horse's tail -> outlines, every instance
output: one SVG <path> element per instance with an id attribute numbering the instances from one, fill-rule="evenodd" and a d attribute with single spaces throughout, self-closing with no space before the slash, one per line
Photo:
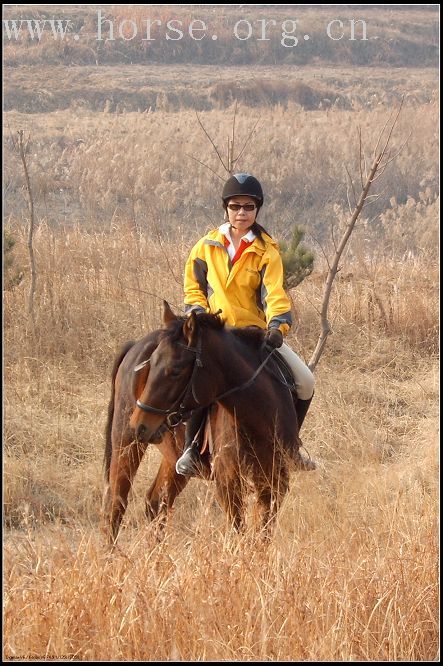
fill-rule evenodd
<path id="1" fill-rule="evenodd" d="M 128 352 L 134 345 L 135 341 L 130 341 L 125 344 L 116 358 L 114 364 L 112 371 L 111 388 L 111 395 L 108 407 L 108 414 L 105 432 L 105 447 L 103 464 L 106 482 L 109 482 L 110 466 L 112 451 L 112 439 L 111 437 L 113 420 L 115 405 L 115 381 L 116 375 L 121 363 Z"/>

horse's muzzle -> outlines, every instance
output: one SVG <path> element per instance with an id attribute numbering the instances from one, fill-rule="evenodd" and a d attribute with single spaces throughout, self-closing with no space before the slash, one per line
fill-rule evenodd
<path id="1" fill-rule="evenodd" d="M 137 426 L 135 433 L 137 440 L 142 443 L 146 444 L 150 443 L 159 444 L 162 440 L 164 434 L 168 427 L 163 423 L 154 433 L 150 433 L 149 429 L 145 425 L 141 424 Z"/>

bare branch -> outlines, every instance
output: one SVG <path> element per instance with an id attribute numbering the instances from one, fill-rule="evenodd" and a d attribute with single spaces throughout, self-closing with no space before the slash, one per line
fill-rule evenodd
<path id="1" fill-rule="evenodd" d="M 230 140 L 229 135 L 227 138 L 227 156 L 228 172 L 230 175 L 232 174 L 231 161 Z"/>
<path id="2" fill-rule="evenodd" d="M 379 216 L 378 212 L 377 214 L 368 219 L 366 223 L 368 227 L 374 220 L 376 220 Z"/>
<path id="3" fill-rule="evenodd" d="M 28 312 L 31 318 L 34 336 L 36 331 L 36 326 L 34 308 L 34 298 L 36 287 L 36 282 L 37 276 L 34 252 L 33 243 L 33 238 L 35 226 L 34 207 L 34 202 L 29 173 L 26 158 L 26 150 L 29 144 L 30 134 L 25 145 L 24 140 L 24 130 L 18 130 L 18 148 L 24 171 L 26 185 L 28 196 L 30 219 L 27 245 L 30 259 L 31 269 L 31 281 L 28 304 Z"/>
<path id="4" fill-rule="evenodd" d="M 234 162 L 235 163 L 239 160 L 243 153 L 250 139 L 251 138 L 260 119 L 261 118 L 258 118 L 253 127 L 242 148 L 240 152 L 235 159 Z"/>
<path id="5" fill-rule="evenodd" d="M 371 185 L 376 179 L 380 175 L 379 171 L 382 160 L 385 155 L 401 110 L 403 104 L 404 98 L 403 98 L 397 113 L 389 130 L 387 139 L 384 144 L 382 150 L 378 153 L 378 148 L 381 142 L 386 129 L 393 115 L 392 111 L 390 115 L 379 135 L 373 154 L 373 161 L 368 175 L 362 189 L 360 196 L 342 237 L 339 243 L 335 248 L 335 253 L 331 263 L 328 262 L 329 268 L 324 287 L 321 310 L 321 332 L 316 347 L 307 366 L 313 371 L 317 364 L 325 346 L 328 335 L 331 333 L 331 328 L 328 318 L 328 310 L 332 287 L 336 274 L 340 269 L 339 264 L 350 237 L 355 227 L 356 222 L 366 202 L 367 203 L 374 203 L 367 201 Z M 382 174 L 390 160 L 381 167 Z M 335 242 L 333 234 L 333 226 L 331 225 L 333 241 L 335 247 Z M 378 195 L 372 195 L 376 201 Z"/>
<path id="6" fill-rule="evenodd" d="M 370 199 L 375 199 L 373 200 L 380 198 L 382 192 L 380 193 L 369 195 L 366 197 L 366 201 Z M 385 187 L 384 190 L 386 189 Z"/>
<path id="7" fill-rule="evenodd" d="M 383 174 L 384 173 L 384 169 L 383 167 L 375 177 L 374 177 L 372 182 L 376 182 Z"/>
<path id="8" fill-rule="evenodd" d="M 11 141 L 12 143 L 13 149 L 19 151 L 19 148 L 18 143 L 10 127 L 9 121 L 8 119 L 7 123 Z"/>
<path id="9" fill-rule="evenodd" d="M 405 141 L 397 152 L 385 163 L 384 167 L 386 168 L 387 165 L 391 162 L 395 160 L 402 151 L 404 147 L 405 147 L 412 135 L 412 132 L 411 132 Z"/>
<path id="10" fill-rule="evenodd" d="M 208 169 L 216 176 L 222 181 L 224 182 L 224 178 L 217 173 L 210 167 L 206 164 L 202 162 L 193 156 L 189 154 L 185 153 L 187 156 L 193 159 L 200 164 Z"/>
<path id="11" fill-rule="evenodd" d="M 388 161 L 390 160 L 391 152 L 391 148 L 389 148 L 386 153 L 385 158 L 387 162 L 384 165 L 380 165 L 380 168 L 383 168 Z"/>
<path id="12" fill-rule="evenodd" d="M 227 141 L 226 163 L 219 151 L 209 133 L 205 128 L 197 112 L 195 113 L 199 124 L 204 133 L 211 144 L 217 156 L 225 171 L 230 175 L 233 173 L 236 164 L 242 155 L 252 136 L 260 119 L 258 118 L 253 127 L 241 149 L 238 155 L 234 157 L 235 142 L 236 122 L 238 107 L 238 102 L 235 103 L 231 137 L 228 136 Z M 189 156 L 200 164 L 208 169 L 221 180 L 225 180 L 221 176 L 205 163 L 192 156 L 188 155 Z"/>
<path id="13" fill-rule="evenodd" d="M 196 112 L 196 116 L 199 124 L 208 139 L 213 147 L 221 163 L 225 170 L 229 173 L 229 170 L 225 164 L 214 142 L 204 127 L 198 115 L 197 110 Z"/>
<path id="14" fill-rule="evenodd" d="M 335 252 L 336 250 L 337 252 L 337 246 L 334 235 L 334 221 L 332 220 L 330 225 L 331 237 Z"/>
<path id="15" fill-rule="evenodd" d="M 379 146 L 381 140 L 386 128 L 388 125 L 394 112 L 395 111 L 392 111 L 389 116 L 380 133 L 379 134 L 377 142 L 373 152 L 373 158 L 375 159 L 377 155 L 378 146 Z"/>
<path id="16" fill-rule="evenodd" d="M 359 163 L 360 179 L 362 190 L 364 186 L 363 182 L 362 163 L 362 131 L 360 126 L 358 127 L 359 145 Z"/>
<path id="17" fill-rule="evenodd" d="M 353 211 L 349 197 L 349 187 L 347 187 L 346 190 L 347 203 L 348 203 L 349 212 L 352 214 L 352 209 Z"/>
<path id="18" fill-rule="evenodd" d="M 181 287 L 182 285 L 182 280 L 177 278 L 175 274 L 170 261 L 168 252 L 165 251 L 163 242 L 160 231 L 153 217 L 151 223 L 152 227 L 156 234 L 158 243 L 160 247 L 161 251 L 166 262 L 169 273 L 173 278 L 176 283 Z"/>
<path id="19" fill-rule="evenodd" d="M 130 286 L 122 281 L 119 277 L 118 280 L 120 287 L 123 292 L 128 290 L 139 293 L 145 294 L 163 302 L 164 301 L 164 297 L 152 292 L 138 288 Z M 169 298 L 168 301 L 174 308 L 174 310 L 184 312 L 183 304 L 180 305 L 173 303 Z"/>
<path id="20" fill-rule="evenodd" d="M 348 177 L 350 181 L 354 197 L 354 206 L 356 205 L 357 201 L 357 199 L 353 182 L 352 178 L 346 165 L 345 164 L 345 169 L 347 173 Z"/>
<path id="21" fill-rule="evenodd" d="M 396 124 L 404 102 L 404 96 L 403 96 L 397 113 L 389 133 L 382 151 L 381 150 L 380 159 L 383 157 L 386 152 L 387 147 L 391 138 L 392 134 Z"/>
<path id="22" fill-rule="evenodd" d="M 304 294 L 304 298 L 309 304 L 316 312 L 319 316 L 321 316 L 321 312 L 314 303 L 311 299 Z M 292 301 L 292 296 L 291 299 Z"/>
<path id="23" fill-rule="evenodd" d="M 328 266 L 329 269 L 330 267 L 329 259 L 328 257 L 325 251 L 325 250 L 319 240 L 310 232 L 309 231 L 309 235 L 319 246 L 325 259 Z"/>
<path id="24" fill-rule="evenodd" d="M 234 113 L 232 129 L 232 137 L 230 150 L 229 157 L 229 161 L 230 173 L 232 173 L 234 166 L 234 155 L 235 133 L 235 125 L 237 110 L 238 103 L 236 99 L 234 110 Z"/>
<path id="25" fill-rule="evenodd" d="M 384 189 L 379 193 L 367 196 L 365 201 L 362 207 L 366 210 L 370 205 L 372 205 L 381 198 L 386 191 L 386 188 L 382 188 Z"/>
<path id="26" fill-rule="evenodd" d="M 374 204 L 381 196 L 381 192 L 380 194 L 374 195 L 371 196 L 374 198 L 370 201 L 367 200 L 369 197 L 365 200 L 363 207 L 366 210 L 369 206 Z"/>

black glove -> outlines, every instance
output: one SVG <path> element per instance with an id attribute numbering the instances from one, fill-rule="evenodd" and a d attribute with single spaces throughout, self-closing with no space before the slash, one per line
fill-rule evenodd
<path id="1" fill-rule="evenodd" d="M 275 328 L 270 328 L 272 329 L 268 329 L 265 335 L 265 346 L 273 349 L 281 346 L 283 342 L 283 334 L 279 329 Z"/>

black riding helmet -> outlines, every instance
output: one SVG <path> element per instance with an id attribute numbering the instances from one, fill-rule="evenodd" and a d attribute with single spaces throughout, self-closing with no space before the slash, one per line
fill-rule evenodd
<path id="1" fill-rule="evenodd" d="M 257 200 L 257 208 L 259 209 L 263 204 L 264 196 L 261 184 L 255 177 L 247 173 L 239 173 L 231 176 L 226 182 L 223 188 L 222 195 L 223 204 L 226 210 L 227 204 L 232 197 L 245 195 L 250 196 Z"/>

